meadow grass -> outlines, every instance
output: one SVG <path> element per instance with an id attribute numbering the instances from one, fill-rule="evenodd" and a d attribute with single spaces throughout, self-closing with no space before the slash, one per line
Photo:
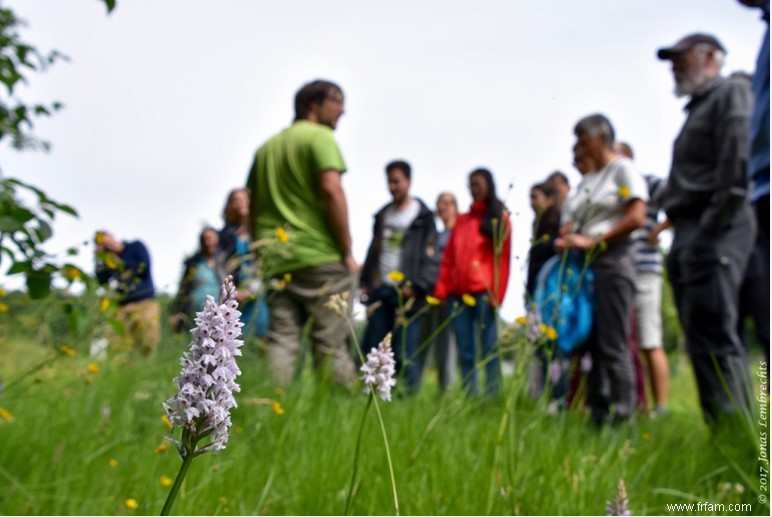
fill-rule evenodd
<path id="1" fill-rule="evenodd" d="M 504 397 L 493 401 L 465 399 L 459 388 L 440 397 L 435 380 L 429 375 L 420 394 L 381 404 L 394 463 L 400 510 L 403 515 L 592 515 L 605 514 L 605 503 L 614 497 L 619 479 L 624 478 L 633 514 L 669 515 L 666 504 L 696 502 L 752 504 L 747 514 L 769 514 L 769 507 L 758 504 L 758 478 L 753 436 L 736 436 L 737 443 L 750 445 L 730 462 L 709 435 L 699 412 L 691 371 L 683 358 L 674 355 L 671 413 L 655 419 L 640 417 L 634 426 L 594 429 L 585 414 L 576 410 L 549 417 L 543 401 L 530 401 L 525 395 L 526 358 L 518 357 L 516 373 L 505 378 Z M 9 388 L 0 396 L 0 405 L 13 415 L 13 421 L 0 421 L 0 512 L 4 514 L 119 515 L 159 514 L 169 489 L 161 484 L 162 475 L 173 479 L 181 462 L 173 446 L 159 450 L 169 432 L 161 403 L 176 392 L 171 379 L 179 373 L 179 355 L 187 346 L 187 339 L 168 336 L 150 359 L 125 352 L 96 362 L 81 349 L 70 358 L 32 340 L 5 336 L 0 374 Z M 228 448 L 218 455 L 206 454 L 194 461 L 172 512 L 183 515 L 337 515 L 343 512 L 351 480 L 357 434 L 367 400 L 366 394 L 331 387 L 306 367 L 295 384 L 285 391 L 277 389 L 261 354 L 250 344 L 238 364 L 243 372 Z M 395 512 L 383 440 L 373 411 L 365 423 L 351 513 L 359 515 L 389 515 Z M 52 362 L 14 382 L 22 374 L 51 358 Z M 133 498 L 139 506 L 133 511 L 124 502 Z M 90 362 L 99 365 L 98 373 L 88 372 Z"/>

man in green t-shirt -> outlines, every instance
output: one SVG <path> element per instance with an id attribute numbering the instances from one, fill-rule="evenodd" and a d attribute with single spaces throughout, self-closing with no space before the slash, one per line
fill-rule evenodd
<path id="1" fill-rule="evenodd" d="M 280 283 L 285 287 L 269 295 L 270 324 L 267 338 L 269 363 L 279 383 L 288 386 L 295 374 L 303 330 L 308 319 L 312 319 L 311 337 L 314 349 L 315 367 L 329 363 L 335 382 L 349 386 L 355 377 L 354 365 L 348 350 L 348 327 L 346 320 L 325 306 L 333 295 L 338 294 L 351 301 L 357 265 L 351 253 L 351 240 L 346 199 L 340 176 L 346 169 L 341 153 L 333 136 L 338 120 L 344 113 L 344 99 L 342 89 L 329 81 L 318 80 L 307 84 L 298 91 L 295 98 L 295 119 L 292 125 L 271 138 L 257 150 L 247 182 L 252 194 L 252 221 L 255 240 L 279 237 L 282 242 L 281 255 L 268 255 L 264 261 L 264 274 L 269 278 L 291 279 Z"/>

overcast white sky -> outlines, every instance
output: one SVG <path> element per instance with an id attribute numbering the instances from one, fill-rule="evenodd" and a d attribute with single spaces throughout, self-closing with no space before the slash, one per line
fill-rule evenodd
<path id="1" fill-rule="evenodd" d="M 226 192 L 243 184 L 256 147 L 293 120 L 292 98 L 299 87 L 314 77 L 338 81 L 346 93 L 346 112 L 335 132 L 349 169 L 345 175 L 356 258 L 362 262 L 371 236 L 372 214 L 389 199 L 383 168 L 390 159 L 406 158 L 414 167 L 413 193 L 432 206 L 439 191 L 455 191 L 463 211 L 468 207 L 467 174 L 479 165 L 493 170 L 502 197 L 513 184 L 506 200 L 514 215 L 512 276 L 502 315 L 509 320 L 521 314 L 525 261 L 532 218 L 527 202 L 529 187 L 557 168 L 568 173 L 574 185 L 580 177 L 571 166 L 572 127 L 580 117 L 599 111 L 610 117 L 620 138 L 633 144 L 641 171 L 668 174 L 672 142 L 682 123 L 684 101 L 674 98 L 669 65 L 656 59 L 655 50 L 697 30 L 715 34 L 728 49 L 726 71 L 752 71 L 765 28 L 758 11 L 746 8 L 734 0 L 489 0 L 399 1 L 121 0 L 111 16 L 97 0 L 5 0 L 28 24 L 22 35 L 41 50 L 58 49 L 72 59 L 32 78 L 22 98 L 38 102 L 62 101 L 67 109 L 36 126 L 37 134 L 54 144 L 49 154 L 0 149 L 2 172 L 37 185 L 57 200 L 73 204 L 81 218 L 60 218 L 49 250 L 62 251 L 89 238 L 102 227 L 125 239 L 141 238 L 150 248 L 156 285 L 164 291 L 175 292 L 183 258 L 195 250 L 197 234 L 205 222 L 219 228 Z M 91 247 L 86 247 L 76 263 L 91 269 Z"/>

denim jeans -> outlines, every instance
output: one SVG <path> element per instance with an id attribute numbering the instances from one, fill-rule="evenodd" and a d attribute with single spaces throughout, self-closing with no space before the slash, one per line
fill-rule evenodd
<path id="1" fill-rule="evenodd" d="M 477 341 L 479 337 L 482 355 L 479 362 L 485 367 L 486 377 L 486 395 L 495 396 L 499 394 L 501 389 L 501 374 L 497 343 L 497 332 L 495 311 L 488 301 L 489 296 L 486 292 L 474 295 L 476 303 L 473 307 L 466 306 L 459 297 L 450 297 L 451 304 L 459 304 L 461 311 L 454 319 L 453 326 L 456 336 L 458 355 L 464 387 L 468 395 L 473 396 L 478 395 L 477 368 Z"/>
<path id="2" fill-rule="evenodd" d="M 376 288 L 369 298 L 368 306 L 380 301 L 380 305 L 368 316 L 368 323 L 361 344 L 361 352 L 366 357 L 370 350 L 378 345 L 388 333 L 392 332 L 392 346 L 395 356 L 397 379 L 404 379 L 405 385 L 408 391 L 416 391 L 420 385 L 420 367 L 417 355 L 419 325 L 420 319 L 414 321 L 406 328 L 401 324 L 397 325 L 397 313 L 399 309 L 399 298 L 396 287 L 391 286 L 381 286 Z M 409 318 L 409 314 L 405 316 Z"/>

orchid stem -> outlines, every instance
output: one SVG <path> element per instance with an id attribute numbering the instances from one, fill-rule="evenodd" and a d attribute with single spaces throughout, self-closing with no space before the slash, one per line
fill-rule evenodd
<path id="1" fill-rule="evenodd" d="M 188 470 L 195 456 L 194 452 L 192 450 L 188 450 L 182 462 L 182 464 L 164 505 L 160 515 L 165 516 L 169 514 L 174 503 L 177 495 L 186 476 Z"/>
<path id="2" fill-rule="evenodd" d="M 375 400 L 375 396 L 371 396 L 375 403 L 375 406 L 379 421 L 385 445 L 386 452 L 392 486 L 395 509 L 395 515 L 400 516 L 399 509 L 398 498 L 395 478 L 388 440 L 382 415 L 380 411 L 378 400 Z"/>
<path id="3" fill-rule="evenodd" d="M 364 411 L 358 434 L 357 443 L 356 442 L 354 463 L 352 473 L 351 481 L 348 493 L 344 510 L 344 515 L 348 515 L 350 506 L 352 499 L 358 467 L 361 442 L 366 420 L 366 416 L 372 404 L 373 399 L 375 395 L 371 392 L 370 396 L 369 396 L 367 405 Z"/>

